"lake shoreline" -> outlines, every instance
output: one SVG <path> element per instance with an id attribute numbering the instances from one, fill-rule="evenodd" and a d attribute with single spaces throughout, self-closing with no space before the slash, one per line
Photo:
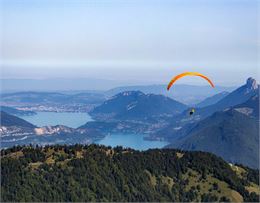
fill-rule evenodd
<path id="1" fill-rule="evenodd" d="M 51 112 L 41 111 L 37 111 L 35 115 L 18 116 L 21 118 L 39 127 L 47 126 L 64 125 L 68 127 L 75 128 L 77 128 L 81 126 L 90 121 L 93 121 L 92 117 L 87 113 L 77 112 Z"/>
<path id="2" fill-rule="evenodd" d="M 100 139 L 93 140 L 93 143 L 112 147 L 119 146 L 132 148 L 138 150 L 145 150 L 153 148 L 162 148 L 170 143 L 162 140 L 157 140 L 149 139 L 149 134 L 145 133 L 118 132 L 108 133 L 110 132 L 101 132 L 104 136 L 104 138 Z M 36 111 L 37 115 L 25 116 L 20 116 L 20 117 L 33 124 L 39 127 L 47 126 L 51 126 L 62 125 L 77 129 L 81 126 L 89 122 L 94 120 L 88 113 L 74 112 L 75 113 L 69 112 L 48 112 Z"/>

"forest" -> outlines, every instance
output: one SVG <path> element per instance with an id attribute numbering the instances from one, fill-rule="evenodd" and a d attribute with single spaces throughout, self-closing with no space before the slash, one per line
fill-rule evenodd
<path id="1" fill-rule="evenodd" d="M 128 148 L 117 147 L 113 148 L 97 145 L 77 145 L 68 146 L 66 145 L 38 146 L 17 146 L 10 148 L 1 150 L 1 202 L 7 202 L 11 201 L 22 202 L 44 202 L 48 201 L 57 202 L 63 201 L 76 202 L 96 201 L 100 202 L 123 201 L 154 201 L 189 202 L 194 201 L 213 202 L 215 201 L 230 202 L 259 202 L 259 170 L 252 169 L 239 165 L 233 165 L 226 162 L 222 159 L 212 154 L 203 152 L 190 152 L 171 149 L 153 149 L 145 151 L 138 151 Z"/>

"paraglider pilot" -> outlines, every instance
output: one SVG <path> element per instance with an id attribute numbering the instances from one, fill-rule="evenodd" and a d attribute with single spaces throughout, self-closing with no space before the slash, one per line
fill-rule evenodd
<path id="1" fill-rule="evenodd" d="M 189 113 L 190 115 L 190 116 L 194 114 L 195 110 L 196 109 L 192 108 Z"/>

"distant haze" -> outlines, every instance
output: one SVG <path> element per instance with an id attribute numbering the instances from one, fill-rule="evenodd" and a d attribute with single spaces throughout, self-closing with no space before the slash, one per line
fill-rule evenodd
<path id="1" fill-rule="evenodd" d="M 196 71 L 204 73 L 211 78 L 216 85 L 232 86 L 241 85 L 249 77 L 257 77 L 257 50 L 259 46 L 259 39 L 257 33 L 257 0 L 136 0 L 90 0 L 86 1 L 78 0 L 49 0 L 41 1 L 25 0 L 21 1 L 13 0 L 2 0 L 0 14 L 0 35 L 2 52 L 0 55 L 1 79 L 30 79 L 39 80 L 37 84 L 42 84 L 41 89 L 51 86 L 52 82 L 43 84 L 41 79 L 56 80 L 54 86 L 58 88 L 61 84 L 57 78 L 71 80 L 71 89 L 85 81 L 80 89 L 98 89 L 111 88 L 116 86 L 140 84 L 166 84 L 174 75 L 186 71 Z M 184 78 L 180 83 L 185 84 L 206 85 L 203 80 L 196 78 Z M 3 81 L 3 87 L 11 81 L 18 85 L 21 80 Z M 30 86 L 28 80 L 23 83 Z M 31 85 L 33 90 L 35 81 Z"/>
<path id="2" fill-rule="evenodd" d="M 3 92 L 18 91 L 64 91 L 85 90 L 107 90 L 121 85 L 122 83 L 119 81 L 96 79 L 94 79 L 84 78 L 86 79 L 79 78 L 75 79 L 71 79 L 67 78 L 69 79 L 41 79 L 43 80 L 37 79 L 1 79 L 2 89 Z M 129 85 L 132 83 L 123 82 L 123 84 Z"/>
<path id="3" fill-rule="evenodd" d="M 82 92 L 86 91 L 88 92 L 95 91 L 104 91 L 111 90 L 112 94 L 115 94 L 122 91 L 127 91 L 140 90 L 146 93 L 151 93 L 148 91 L 153 90 L 152 93 L 163 94 L 170 93 L 176 93 L 176 90 L 183 91 L 192 87 L 199 89 L 201 88 L 206 91 L 208 95 L 216 94 L 222 91 L 231 91 L 238 86 L 216 86 L 216 88 L 213 88 L 205 82 L 204 85 L 198 85 L 200 86 L 192 85 L 186 85 L 178 84 L 174 85 L 171 91 L 167 91 L 167 84 L 153 84 L 141 82 L 139 83 L 129 81 L 125 81 L 94 79 L 85 79 L 80 78 L 76 79 L 45 79 L 41 80 L 27 79 L 1 79 L 1 91 L 4 93 L 10 92 L 27 91 L 51 91 L 74 92 Z M 191 95 L 195 94 L 195 92 L 190 92 Z M 240 85 L 245 84 L 245 81 L 241 84 Z M 181 88 L 182 90 L 178 89 Z"/>

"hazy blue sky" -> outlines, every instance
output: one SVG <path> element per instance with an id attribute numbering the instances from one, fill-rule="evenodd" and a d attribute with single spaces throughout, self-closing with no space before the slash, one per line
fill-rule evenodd
<path id="1" fill-rule="evenodd" d="M 157 83 L 168 82 L 173 75 L 185 71 L 197 71 L 207 74 L 216 84 L 223 85 L 241 84 L 249 76 L 256 77 L 257 67 L 257 49 L 260 45 L 257 32 L 257 0 L 171 0 L 167 1 L 139 0 L 76 0 L 66 1 L 58 0 L 26 1 L 1 0 L 1 23 L 0 36 L 2 40 L 2 47 L 1 61 L 2 71 L 1 78 L 32 78 L 36 79 L 49 78 L 101 78 L 106 79 L 136 81 L 140 83 Z M 205 84 L 201 80 L 195 79 L 184 79 L 181 83 Z"/>

